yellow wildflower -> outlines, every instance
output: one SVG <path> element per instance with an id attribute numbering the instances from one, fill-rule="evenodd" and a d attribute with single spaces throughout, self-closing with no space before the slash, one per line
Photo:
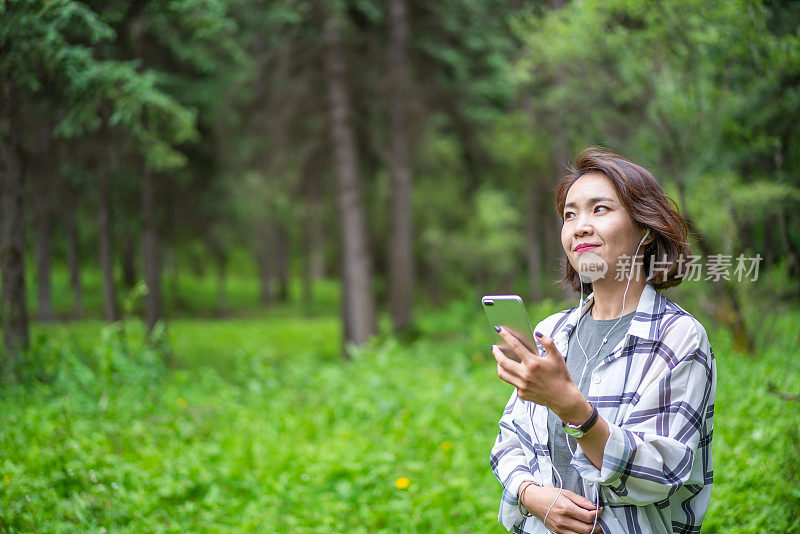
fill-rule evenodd
<path id="1" fill-rule="evenodd" d="M 396 488 L 401 490 L 406 489 L 408 488 L 410 484 L 410 480 L 408 478 L 404 477 L 400 477 L 396 480 L 395 484 Z"/>

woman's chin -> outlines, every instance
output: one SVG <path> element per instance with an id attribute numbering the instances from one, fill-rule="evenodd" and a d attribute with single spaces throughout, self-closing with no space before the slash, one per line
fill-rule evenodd
<path id="1" fill-rule="evenodd" d="M 587 280 L 591 282 L 598 280 L 606 276 L 609 270 L 609 266 L 604 257 L 591 251 L 587 251 L 580 254 L 577 260 L 577 265 L 575 269 L 583 281 Z"/>

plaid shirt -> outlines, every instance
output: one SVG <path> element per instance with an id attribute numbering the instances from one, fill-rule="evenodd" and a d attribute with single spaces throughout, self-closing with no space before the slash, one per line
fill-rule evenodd
<path id="1" fill-rule="evenodd" d="M 704 328 L 693 316 L 663 296 L 648 282 L 643 291 L 627 335 L 592 373 L 587 400 L 593 404 L 609 425 L 610 435 L 605 446 L 601 469 L 597 469 L 578 446 L 571 463 L 581 475 L 585 497 L 605 507 L 598 521 L 604 533 L 698 533 L 709 504 L 713 477 L 711 448 L 716 377 L 716 363 Z M 490 455 L 491 468 L 503 487 L 499 518 L 504 527 L 517 533 L 548 533 L 537 517 L 524 518 L 518 511 L 517 493 L 522 481 L 532 480 L 544 486 L 557 486 L 548 445 L 547 408 L 519 398 L 515 388 L 499 422 L 500 430 Z M 568 339 L 579 317 L 578 306 L 552 315 L 540 322 L 535 329 L 549 335 L 562 355 L 567 355 Z M 589 307 L 593 297 L 592 293 L 582 302 L 581 313 Z"/>

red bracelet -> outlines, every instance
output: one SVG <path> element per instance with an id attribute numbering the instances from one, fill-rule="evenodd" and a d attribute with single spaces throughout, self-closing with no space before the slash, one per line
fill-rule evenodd
<path id="1" fill-rule="evenodd" d="M 518 504 L 518 509 L 521 515 L 525 517 L 531 517 L 534 515 L 526 509 L 522 503 L 524 493 L 530 485 L 540 485 L 533 481 L 524 481 L 521 486 L 519 491 Z"/>

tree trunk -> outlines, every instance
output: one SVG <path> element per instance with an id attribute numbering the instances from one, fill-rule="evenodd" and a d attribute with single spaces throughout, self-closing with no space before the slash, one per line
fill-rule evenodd
<path id="1" fill-rule="evenodd" d="M 180 292 L 180 282 L 178 260 L 174 240 L 170 244 L 165 243 L 164 250 L 164 260 L 162 264 L 162 270 L 167 278 L 166 284 L 168 288 L 166 292 L 168 296 L 164 298 L 167 307 L 171 309 L 181 309 L 183 305 Z"/>
<path id="2" fill-rule="evenodd" d="M 542 207 L 545 232 L 545 242 L 546 272 L 548 277 L 555 281 L 561 279 L 563 271 L 561 267 L 562 261 L 566 262 L 568 259 L 561 243 L 561 221 L 554 208 L 555 202 L 554 196 L 548 196 Z M 567 147 L 568 143 L 563 135 L 557 135 L 554 144 L 552 167 L 554 184 L 558 182 L 565 173 L 565 165 L 571 163 L 572 155 Z M 558 297 L 571 301 L 576 298 L 576 293 L 569 287 L 558 289 Z M 584 292 L 584 297 L 588 295 Z"/>
<path id="3" fill-rule="evenodd" d="M 227 286 L 226 282 L 227 276 L 226 267 L 227 269 L 227 256 L 224 244 L 213 232 L 206 236 L 206 245 L 208 250 L 208 254 L 213 260 L 216 269 L 216 316 L 223 317 L 227 315 L 228 311 Z"/>
<path id="4" fill-rule="evenodd" d="M 41 173 L 36 180 L 38 184 L 36 195 L 36 201 L 38 205 L 36 225 L 37 237 L 35 248 L 35 253 L 37 272 L 37 318 L 41 321 L 49 322 L 53 320 L 51 293 L 52 240 L 52 216 L 49 198 L 48 169 L 41 169 Z"/>
<path id="5" fill-rule="evenodd" d="M 80 241 L 76 217 L 76 204 L 74 196 L 70 191 L 69 195 L 68 206 L 64 215 L 66 231 L 67 260 L 70 279 L 70 283 L 73 293 L 73 306 L 71 315 L 73 319 L 80 319 L 83 315 L 83 305 L 80 262 Z"/>
<path id="6" fill-rule="evenodd" d="M 51 290 L 53 243 L 52 235 L 54 218 L 53 211 L 53 187 L 60 182 L 53 177 L 58 168 L 57 162 L 60 149 L 54 145 L 52 138 L 52 124 L 47 120 L 40 120 L 36 130 L 38 135 L 36 151 L 28 171 L 33 188 L 30 192 L 30 204 L 34 209 L 34 226 L 36 237 L 34 252 L 36 271 L 37 305 L 37 319 L 46 322 L 53 321 Z"/>
<path id="7" fill-rule="evenodd" d="M 2 325 L 4 351 L 0 366 L 0 380 L 18 378 L 17 370 L 22 352 L 29 347 L 28 313 L 26 300 L 25 271 L 24 201 L 23 197 L 24 177 L 24 161 L 18 147 L 12 139 L 0 138 L 0 177 L 0 216 L 2 216 L 2 232 L 0 236 L 0 290 L 2 294 L 0 301 L 0 321 Z M 11 136 L 18 137 L 13 116 L 15 104 L 11 80 L 4 80 L 2 87 L 3 94 L 0 100 L 0 120 L 10 126 Z"/>
<path id="8" fill-rule="evenodd" d="M 73 304 L 70 316 L 74 321 L 83 317 L 83 298 L 81 281 L 80 258 L 80 235 L 77 224 L 78 200 L 78 188 L 72 181 L 70 175 L 64 175 L 59 177 L 63 184 L 61 188 L 62 201 L 55 204 L 54 209 L 64 227 L 67 266 L 69 273 L 70 286 L 73 293 Z M 75 147 L 62 139 L 58 144 L 58 155 L 59 161 L 67 161 Z"/>
<path id="9" fill-rule="evenodd" d="M 39 218 L 36 223 L 38 238 L 36 244 L 37 286 L 37 316 L 38 320 L 46 322 L 52 321 L 53 315 L 51 301 L 51 277 L 52 255 L 52 219 L 49 213 L 40 213 Z"/>
<path id="10" fill-rule="evenodd" d="M 304 187 L 307 212 L 304 223 L 305 262 L 302 300 L 309 306 L 313 300 L 313 286 L 315 280 L 323 278 L 325 274 L 324 258 L 324 238 L 321 217 L 322 210 L 321 185 L 321 174 L 319 169 L 314 163 L 320 159 L 313 153 L 306 162 Z"/>
<path id="11" fill-rule="evenodd" d="M 129 290 L 135 286 L 137 281 L 136 270 L 136 241 L 135 237 L 130 229 L 123 230 L 123 240 L 121 248 L 120 260 L 122 271 L 122 279 L 123 287 Z"/>
<path id="12" fill-rule="evenodd" d="M 149 335 L 158 320 L 162 318 L 163 313 L 162 300 L 160 260 L 159 256 L 156 211 L 156 188 L 154 173 L 145 165 L 143 173 L 142 190 L 143 252 L 143 272 L 148 291 L 145 297 L 145 321 Z"/>
<path id="13" fill-rule="evenodd" d="M 301 288 L 301 301 L 304 307 L 308 308 L 313 302 L 313 287 L 314 279 L 312 275 L 310 259 L 311 261 L 310 252 L 307 247 L 305 255 L 305 264 L 302 275 Z M 308 228 L 305 228 L 306 236 L 308 236 Z"/>
<path id="14" fill-rule="evenodd" d="M 777 217 L 779 222 L 780 235 L 783 242 L 787 249 L 788 274 L 797 281 L 800 281 L 800 252 L 791 239 L 791 235 L 788 230 L 790 224 L 789 217 L 785 211 L 781 210 Z M 797 288 L 795 288 L 794 293 L 797 294 Z"/>
<path id="15" fill-rule="evenodd" d="M 289 279 L 289 260 L 290 256 L 289 249 L 289 238 L 288 231 L 283 223 L 277 223 L 274 228 L 275 242 L 274 258 L 275 256 L 278 284 L 278 301 L 283 302 L 288 302 L 290 296 Z"/>
<path id="16" fill-rule="evenodd" d="M 411 80 L 408 53 L 409 28 L 407 0 L 389 0 L 389 81 L 391 85 L 391 96 L 389 100 L 390 137 L 389 170 L 391 185 L 391 210 L 389 262 L 389 309 L 395 333 L 400 333 L 408 329 L 411 324 L 415 274 L 413 251 L 413 229 L 411 200 L 412 182 L 412 161 L 408 120 L 410 116 Z"/>
<path id="17" fill-rule="evenodd" d="M 311 280 L 317 280 L 325 278 L 328 274 L 326 264 L 326 260 L 324 247 L 326 239 L 321 224 L 320 211 L 321 213 L 321 204 L 318 202 L 316 207 L 312 207 L 312 211 L 316 211 L 316 215 L 312 215 L 313 219 L 313 226 L 310 232 L 308 245 L 309 249 L 309 276 Z"/>
<path id="18" fill-rule="evenodd" d="M 104 314 L 106 321 L 115 322 L 120 318 L 116 295 L 116 289 L 113 270 L 112 218 L 111 203 L 109 188 L 108 163 L 107 159 L 108 155 L 99 150 L 96 157 L 99 202 L 98 219 L 99 241 L 99 251 L 103 283 L 103 292 Z M 105 146 L 101 138 L 99 146 Z"/>
<path id="19" fill-rule="evenodd" d="M 310 305 L 313 301 L 314 265 L 315 254 L 318 254 L 316 249 L 320 246 L 318 222 L 317 217 L 319 200 L 318 185 L 316 182 L 316 176 L 307 176 L 305 186 L 307 213 L 303 223 L 303 228 L 305 248 L 305 265 L 303 271 L 302 296 L 302 300 L 305 305 Z"/>
<path id="20" fill-rule="evenodd" d="M 533 303 L 542 299 L 543 295 L 541 280 L 542 280 L 543 257 L 542 256 L 543 227 L 542 222 L 544 218 L 541 207 L 543 204 L 541 197 L 541 188 L 532 184 L 528 189 L 528 206 L 527 229 L 527 260 L 529 284 L 529 295 Z"/>
<path id="21" fill-rule="evenodd" d="M 267 222 L 262 221 L 256 230 L 257 238 L 255 257 L 258 271 L 260 286 L 260 301 L 264 304 L 270 304 L 273 299 L 270 285 L 272 274 L 270 233 Z"/>
<path id="22" fill-rule="evenodd" d="M 217 297 L 216 301 L 217 315 L 220 317 L 225 317 L 228 313 L 228 303 L 226 287 L 226 270 L 227 262 L 224 254 L 217 254 L 215 255 L 217 267 Z"/>
<path id="23" fill-rule="evenodd" d="M 377 327 L 370 258 L 367 246 L 367 238 L 361 198 L 358 164 L 345 71 L 345 60 L 341 42 L 341 19 L 333 6 L 327 6 L 323 1 L 323 7 L 327 7 L 325 30 L 325 71 L 329 102 L 331 143 L 334 151 L 334 166 L 337 183 L 337 203 L 339 212 L 342 247 L 343 301 L 343 343 L 363 344 L 369 337 L 377 332 Z"/>

